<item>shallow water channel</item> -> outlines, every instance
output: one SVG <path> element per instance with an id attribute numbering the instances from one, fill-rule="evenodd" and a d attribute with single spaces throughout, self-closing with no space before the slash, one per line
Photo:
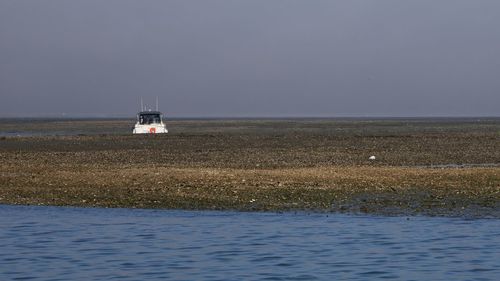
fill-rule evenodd
<path id="1" fill-rule="evenodd" d="M 413 280 L 497 280 L 500 275 L 500 219 L 483 219 L 467 220 L 458 218 L 361 216 L 333 214 L 256 213 L 117 209 L 9 206 L 0 204 L 0 280 L 272 280 L 371 280 L 375 278 Z"/>

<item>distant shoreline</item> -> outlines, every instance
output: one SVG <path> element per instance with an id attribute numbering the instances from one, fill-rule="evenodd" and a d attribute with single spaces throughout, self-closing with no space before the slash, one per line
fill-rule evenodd
<path id="1" fill-rule="evenodd" d="M 454 121 L 479 120 L 500 120 L 500 116 L 333 116 L 289 116 L 265 117 L 267 116 L 247 117 L 219 117 L 215 116 L 209 117 L 194 117 L 190 116 L 180 117 L 171 116 L 166 113 L 166 117 L 170 120 L 180 121 L 185 120 L 211 120 L 215 121 L 220 120 L 236 120 L 240 121 L 249 120 L 295 120 L 299 121 L 304 120 L 327 120 L 366 121 L 378 121 L 391 120 L 402 121 L 406 120 L 410 121 L 429 120 L 450 120 Z M 49 121 L 54 120 L 78 121 L 83 120 L 126 120 L 135 119 L 135 114 L 123 116 L 0 116 L 0 121 L 29 120 Z"/>

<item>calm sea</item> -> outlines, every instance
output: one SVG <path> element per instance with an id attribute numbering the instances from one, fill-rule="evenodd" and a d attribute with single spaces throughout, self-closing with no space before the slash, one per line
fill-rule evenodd
<path id="1" fill-rule="evenodd" d="M 455 218 L 411 217 L 384 217 L 326 214 L 295 214 L 151 210 L 8 206 L 0 204 L 0 280 L 258 280 L 362 280 L 385 279 L 408 280 L 500 280 L 500 220 L 490 219 L 467 220 Z"/>

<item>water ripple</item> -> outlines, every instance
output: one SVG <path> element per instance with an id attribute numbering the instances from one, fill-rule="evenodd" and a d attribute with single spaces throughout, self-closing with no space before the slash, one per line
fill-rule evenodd
<path id="1" fill-rule="evenodd" d="M 468 220 L 445 218 L 416 217 L 409 220 L 399 217 L 379 217 L 342 215 L 203 212 L 114 209 L 94 209 L 6 206 L 0 206 L 0 280 L 233 280 L 361 280 L 382 279 L 425 280 L 496 280 L 500 273 L 497 263 L 500 258 L 500 225 L 498 220 Z"/>

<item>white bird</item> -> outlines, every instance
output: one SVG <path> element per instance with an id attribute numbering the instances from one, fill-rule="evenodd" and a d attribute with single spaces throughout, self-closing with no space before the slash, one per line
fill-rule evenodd
<path id="1" fill-rule="evenodd" d="M 375 160 L 376 158 L 376 157 L 372 155 L 372 156 L 369 157 L 369 160 Z"/>

